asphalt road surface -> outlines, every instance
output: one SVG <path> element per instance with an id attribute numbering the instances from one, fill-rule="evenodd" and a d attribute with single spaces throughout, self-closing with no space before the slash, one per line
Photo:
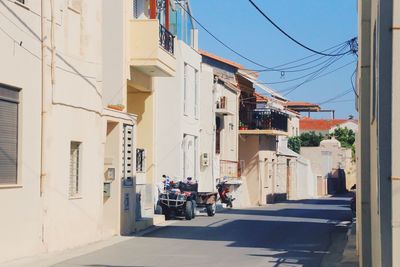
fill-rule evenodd
<path id="1" fill-rule="evenodd" d="M 335 197 L 331 198 L 313 200 L 291 201 L 259 208 L 227 210 L 212 217 L 198 216 L 192 221 L 178 220 L 169 226 L 163 227 L 147 234 L 97 251 L 80 257 L 74 258 L 56 265 L 57 267 L 78 266 L 105 267 L 134 267 L 205 266 L 219 266 L 224 267 L 247 266 L 322 266 L 322 258 L 328 254 L 334 235 L 341 234 L 346 231 L 345 223 L 351 220 L 352 216 L 350 211 L 348 198 Z"/>

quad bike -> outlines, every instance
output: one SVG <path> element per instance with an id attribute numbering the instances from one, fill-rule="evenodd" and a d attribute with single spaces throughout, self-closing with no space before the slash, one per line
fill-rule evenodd
<path id="1" fill-rule="evenodd" d="M 229 195 L 227 194 L 230 192 L 229 187 L 225 182 L 219 182 L 216 187 L 218 191 L 219 196 L 221 201 L 221 203 L 228 205 L 226 206 L 231 208 L 233 207 L 232 202 L 236 199 Z"/>
<path id="2" fill-rule="evenodd" d="M 191 182 L 191 179 L 186 179 L 190 182 L 173 182 L 168 179 L 168 187 L 165 185 L 164 191 L 160 194 L 155 213 L 164 214 L 167 220 L 176 217 L 183 217 L 187 220 L 195 219 L 197 208 L 206 208 L 208 216 L 215 216 L 217 193 L 207 192 L 198 192 L 198 182 Z"/>

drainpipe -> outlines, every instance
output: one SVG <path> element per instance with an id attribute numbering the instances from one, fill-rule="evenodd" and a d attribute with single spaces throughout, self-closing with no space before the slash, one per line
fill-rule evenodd
<path id="1" fill-rule="evenodd" d="M 46 171 L 47 163 L 46 145 L 47 133 L 46 129 L 47 127 L 47 120 L 50 100 L 50 95 L 48 86 L 47 81 L 47 77 L 46 68 L 48 53 L 47 54 L 48 44 L 47 46 L 48 40 L 46 25 L 46 13 L 47 11 L 46 0 L 42 0 L 41 3 L 41 153 L 40 157 L 41 161 L 40 172 L 40 195 L 42 199 L 42 210 L 43 214 L 42 223 L 42 234 L 41 239 L 45 250 L 47 250 L 45 239 L 45 225 L 47 209 L 46 205 L 45 196 L 45 186 L 47 175 L 47 169 Z"/>
<path id="2" fill-rule="evenodd" d="M 212 101 L 212 106 L 213 121 L 212 123 L 213 127 L 212 150 L 211 156 L 212 168 L 212 189 L 213 191 L 216 190 L 216 180 L 214 166 L 215 166 L 214 163 L 215 158 L 216 142 L 216 117 L 215 109 L 216 101 L 215 94 L 216 96 L 216 91 L 217 77 L 214 76 L 212 94 L 213 92 Z"/>

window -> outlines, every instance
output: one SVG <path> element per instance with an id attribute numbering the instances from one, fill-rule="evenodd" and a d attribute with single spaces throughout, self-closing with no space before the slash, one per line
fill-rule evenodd
<path id="1" fill-rule="evenodd" d="M 184 115 L 194 118 L 198 118 L 198 111 L 199 87 L 198 83 L 199 78 L 198 75 L 198 70 L 186 63 L 184 65 L 184 90 L 183 94 L 184 102 Z"/>
<path id="2" fill-rule="evenodd" d="M 188 88 L 188 66 L 185 62 L 184 67 L 184 114 L 187 115 L 188 103 L 187 104 Z"/>
<path id="3" fill-rule="evenodd" d="M 81 172 L 81 146 L 82 146 L 81 142 L 71 142 L 70 147 L 70 170 L 69 191 L 69 195 L 71 198 L 78 197 L 80 196 L 81 190 L 81 178 L 80 180 Z"/>
<path id="4" fill-rule="evenodd" d="M 194 96 L 194 112 L 195 118 L 198 118 L 199 112 L 199 104 L 198 106 L 199 98 L 199 71 L 197 70 L 195 70 L 195 80 L 194 91 L 195 89 Z"/>
<path id="5" fill-rule="evenodd" d="M 0 84 L 0 185 L 4 185 L 17 184 L 18 143 L 18 119 L 19 93 L 20 89 L 13 88 Z"/>
<path id="6" fill-rule="evenodd" d="M 25 4 L 25 0 L 15 0 L 18 2 L 22 4 Z"/>
<path id="7" fill-rule="evenodd" d="M 145 172 L 145 149 L 136 149 L 136 171 L 139 172 Z"/>

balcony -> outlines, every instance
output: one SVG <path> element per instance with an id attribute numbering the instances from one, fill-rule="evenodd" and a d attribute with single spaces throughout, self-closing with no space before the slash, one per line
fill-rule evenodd
<path id="1" fill-rule="evenodd" d="M 277 135 L 281 135 L 288 136 L 288 115 L 278 110 L 272 109 L 258 109 L 252 111 L 240 113 L 240 119 L 239 134 L 246 135 L 256 134 Z"/>
<path id="2" fill-rule="evenodd" d="M 175 36 L 168 31 L 165 27 L 161 25 L 157 19 L 137 19 L 130 21 L 130 65 L 141 72 L 151 77 L 170 77 L 175 76 L 176 68 L 176 59 L 174 56 L 175 40 Z"/>
<path id="3" fill-rule="evenodd" d="M 220 178 L 237 179 L 241 177 L 240 163 L 235 161 L 224 160 L 220 160 Z"/>
<path id="4" fill-rule="evenodd" d="M 217 100 L 216 107 L 216 113 L 225 116 L 230 115 L 234 115 L 234 113 L 228 110 L 228 105 L 226 96 L 222 96 Z"/>

